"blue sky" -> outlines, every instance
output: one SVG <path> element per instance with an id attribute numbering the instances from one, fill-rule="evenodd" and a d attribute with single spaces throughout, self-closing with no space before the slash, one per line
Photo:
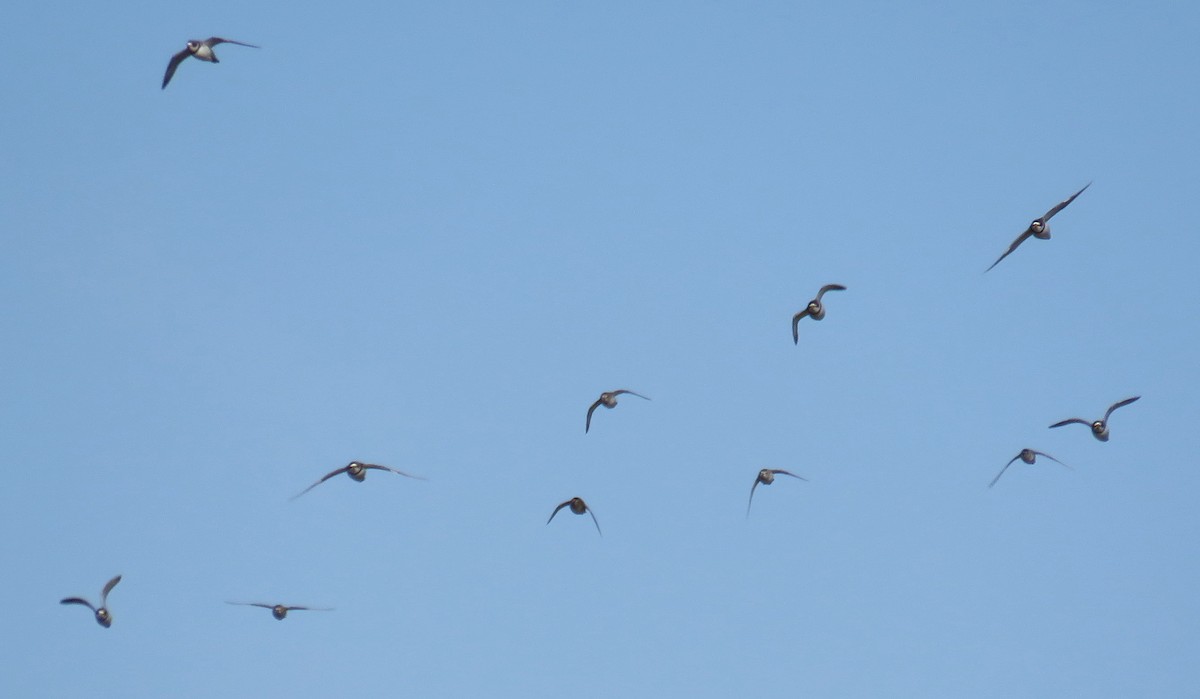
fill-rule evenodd
<path id="1" fill-rule="evenodd" d="M 19 3 L 8 12 L 0 167 L 3 311 L 0 523 L 10 648 L 0 690 L 5 696 L 552 696 L 1188 696 L 1200 651 L 1195 446 L 1198 331 L 1194 190 L 1200 175 L 1197 10 L 1193 4 L 1001 3 L 653 3 L 339 3 L 317 9 L 282 3 Z M 167 89 L 158 89 L 168 60 L 188 40 L 217 34 L 263 47 L 218 46 L 219 65 L 186 60 Z M 988 274 L 982 273 L 1031 220 L 1090 181 L 1094 184 L 1052 222 L 1052 240 L 1029 240 Z M 340 476 L 289 503 L 316 478 L 357 458 L 427 477 L 426 483 L 373 471 L 361 485 Z M 107 631 L 60 597 L 93 597 L 118 572 Z M 1114 400 L 1144 396 L 1112 417 L 1110 443 L 1056 420 L 1099 417 Z M 802 323 L 794 346 L 789 320 L 823 284 L 834 282 L 825 321 Z M 229 599 L 335 607 L 275 621 L 266 610 L 227 605 Z M 986 484 L 1024 446 L 1046 451 L 1072 466 L 1015 464 L 990 491 Z M 545 526 L 554 505 L 578 494 L 590 503 L 605 533 L 566 511 Z M 745 502 L 757 471 L 768 466 L 806 476 L 759 488 L 748 520 Z M 585 436 L 585 411 L 602 390 L 643 392 L 597 414 Z"/>

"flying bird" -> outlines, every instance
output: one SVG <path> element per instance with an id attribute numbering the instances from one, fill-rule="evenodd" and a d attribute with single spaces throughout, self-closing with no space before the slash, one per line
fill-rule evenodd
<path id="1" fill-rule="evenodd" d="M 596 408 L 602 405 L 606 408 L 611 409 L 617 405 L 617 396 L 624 394 L 630 394 L 646 400 L 650 400 L 649 398 L 640 394 L 624 389 L 620 389 L 609 392 L 603 392 L 600 396 L 589 408 L 585 425 L 585 433 L 589 432 L 592 415 Z"/>
<path id="2" fill-rule="evenodd" d="M 233 40 L 216 37 L 211 37 L 204 40 L 188 40 L 184 49 L 172 56 L 165 73 L 162 84 L 163 90 L 171 80 L 181 62 L 190 56 L 200 60 L 215 63 L 220 63 L 213 50 L 214 46 L 223 43 L 228 43 L 255 48 L 261 47 Z"/>
<path id="3" fill-rule="evenodd" d="M 774 482 L 775 476 L 780 474 L 790 476 L 805 481 L 809 481 L 807 479 L 782 469 L 762 469 L 758 473 L 750 493 L 747 510 L 747 518 L 749 515 L 755 490 L 759 484 L 770 485 Z"/>
<path id="4" fill-rule="evenodd" d="M 1037 456 L 1043 456 L 1060 464 L 1068 468 L 1072 468 L 1050 455 L 1036 450 L 1026 448 L 1021 450 L 1019 454 L 1013 457 L 1002 469 L 988 486 L 990 489 L 997 482 L 1010 465 L 1019 459 L 1025 463 L 1031 465 L 1035 463 Z"/>
<path id="5" fill-rule="evenodd" d="M 1078 418 L 1067 419 L 1051 425 L 1050 428 L 1057 428 L 1068 424 L 1077 423 L 1089 426 L 1094 437 L 1100 441 L 1105 442 L 1109 441 L 1109 433 L 1107 422 L 1112 412 L 1119 408 L 1130 404 L 1140 399 L 1140 395 L 1119 401 L 1110 406 L 1105 413 L 1103 418 L 1091 422 Z"/>
<path id="6" fill-rule="evenodd" d="M 95 607 L 87 600 L 79 597 L 71 597 L 60 600 L 60 604 L 78 604 L 86 606 L 94 612 L 97 623 L 106 628 L 110 627 L 112 622 L 112 617 L 107 608 L 107 597 L 111 591 L 122 579 L 122 575 L 117 575 L 107 582 L 102 591 L 101 600 L 99 608 Z"/>
<path id="7" fill-rule="evenodd" d="M 339 474 L 345 473 L 358 482 L 364 481 L 368 469 L 387 471 L 411 478 L 425 480 L 419 476 L 415 476 L 391 467 L 354 461 L 345 466 L 330 472 L 301 492 L 291 498 L 293 500 L 301 496 L 322 483 Z"/>
<path id="8" fill-rule="evenodd" d="M 829 291 L 835 291 L 846 290 L 845 286 L 838 284 L 828 284 L 820 288 L 816 297 L 808 303 L 805 309 L 799 312 L 794 315 L 792 321 L 794 344 L 798 344 L 798 325 L 800 320 L 807 316 L 809 316 L 818 321 L 824 319 L 826 312 L 821 300 L 824 294 Z"/>
<path id="9" fill-rule="evenodd" d="M 581 497 L 573 497 L 557 506 L 547 521 L 547 525 L 552 521 L 556 514 L 565 507 L 569 507 L 572 513 L 577 515 L 581 515 L 587 512 L 592 518 L 598 532 L 602 537 L 602 533 L 594 514 Z"/>
<path id="10" fill-rule="evenodd" d="M 238 602 L 228 601 L 227 603 L 233 605 L 252 606 L 270 609 L 275 619 L 282 620 L 286 617 L 289 611 L 297 610 L 316 611 L 331 611 L 333 608 L 320 608 L 304 606 L 300 606 L 276 604 L 275 605 L 263 603 L 251 602 Z"/>
<path id="11" fill-rule="evenodd" d="M 1034 220 L 1025 231 L 1020 234 L 1009 247 L 985 272 L 989 271 L 1010 254 L 1027 239 L 1031 236 L 1045 240 L 1051 237 L 1048 221 L 1055 215 L 1067 206 L 1086 189 L 1090 186 L 1091 181 L 1080 190 L 1065 200 L 1056 205 L 1039 218 Z"/>

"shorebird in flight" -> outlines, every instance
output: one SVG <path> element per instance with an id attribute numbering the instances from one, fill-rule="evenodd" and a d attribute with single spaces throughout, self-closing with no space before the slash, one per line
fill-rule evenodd
<path id="1" fill-rule="evenodd" d="M 775 476 L 780 474 L 790 476 L 805 481 L 809 481 L 807 479 L 782 469 L 761 469 L 757 475 L 750 493 L 747 510 L 747 518 L 749 515 L 755 490 L 759 484 L 770 485 L 774 482 Z"/>
<path id="2" fill-rule="evenodd" d="M 95 607 L 87 600 L 79 597 L 73 597 L 65 598 L 60 601 L 61 604 L 78 604 L 86 606 L 93 611 L 97 623 L 106 628 L 110 627 L 112 622 L 112 616 L 107 608 L 107 597 L 112 590 L 122 579 L 122 575 L 117 575 L 107 582 L 102 591 L 101 599 L 99 608 Z"/>
<path id="3" fill-rule="evenodd" d="M 1078 418 L 1067 419 L 1051 425 L 1050 428 L 1057 428 L 1068 424 L 1077 423 L 1089 426 L 1094 437 L 1100 441 L 1105 442 L 1109 441 L 1109 432 L 1107 424 L 1109 417 L 1116 409 L 1130 404 L 1140 399 L 1140 395 L 1119 401 L 1110 406 L 1105 413 L 1103 418 L 1090 422 L 1086 420 Z"/>
<path id="4" fill-rule="evenodd" d="M 651 400 L 647 397 L 627 389 L 619 389 L 611 392 L 603 392 L 600 396 L 589 408 L 587 415 L 585 426 L 585 433 L 589 432 L 592 415 L 596 408 L 602 405 L 606 408 L 611 409 L 617 405 L 617 396 L 624 394 L 633 395 L 646 400 Z"/>
<path id="5" fill-rule="evenodd" d="M 270 609 L 275 619 L 282 620 L 286 617 L 289 611 L 297 610 L 316 611 L 331 611 L 331 608 L 319 608 L 304 606 L 259 603 L 255 602 L 237 602 L 229 601 L 228 604 L 234 605 L 259 607 L 263 608 Z"/>
<path id="6" fill-rule="evenodd" d="M 591 516 L 598 532 L 602 537 L 602 533 L 594 514 L 581 497 L 574 497 L 560 504 L 556 507 L 547 521 L 547 525 L 552 521 L 556 514 L 565 507 L 569 507 L 573 514 L 580 515 L 587 513 Z"/>
<path id="7" fill-rule="evenodd" d="M 1025 463 L 1031 465 L 1035 463 L 1037 456 L 1043 456 L 1060 464 L 1070 469 L 1071 467 L 1062 462 L 1050 455 L 1036 450 L 1025 448 L 1017 455 L 1012 458 L 1002 469 L 988 486 L 990 489 L 997 482 L 1010 465 L 1019 459 Z"/>
<path id="8" fill-rule="evenodd" d="M 824 319 L 826 312 L 822 302 L 823 295 L 827 292 L 845 290 L 845 286 L 838 284 L 828 284 L 821 287 L 816 297 L 808 303 L 804 309 L 793 316 L 792 324 L 794 344 L 798 344 L 798 325 L 801 319 L 808 316 L 817 321 Z"/>
<path id="9" fill-rule="evenodd" d="M 188 40 L 184 49 L 172 56 L 165 73 L 162 84 L 162 90 L 170 82 L 180 63 L 190 56 L 199 60 L 214 63 L 220 63 L 213 50 L 214 46 L 223 43 L 228 43 L 255 48 L 261 47 L 233 40 L 216 37 L 211 37 L 204 40 Z"/>
<path id="10" fill-rule="evenodd" d="M 1091 181 L 1080 190 L 1065 200 L 1056 205 L 1039 218 L 1032 221 L 1028 228 L 1017 237 L 1009 247 L 985 272 L 989 271 L 1015 250 L 1030 236 L 1045 240 L 1051 237 L 1048 221 L 1055 215 L 1067 206 L 1086 189 L 1090 186 Z"/>
<path id="11" fill-rule="evenodd" d="M 293 500 L 301 496 L 322 483 L 344 472 L 357 482 L 365 481 L 366 471 L 370 469 L 386 471 L 420 480 L 426 480 L 419 476 L 415 476 L 391 467 L 354 461 L 345 466 L 330 472 L 301 492 L 291 498 Z"/>

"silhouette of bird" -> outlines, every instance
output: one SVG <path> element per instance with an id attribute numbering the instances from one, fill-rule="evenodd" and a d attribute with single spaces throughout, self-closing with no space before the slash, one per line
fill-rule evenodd
<path id="1" fill-rule="evenodd" d="M 216 37 L 211 37 L 204 40 L 188 40 L 184 49 L 172 56 L 165 73 L 162 84 L 163 90 L 172 78 L 181 62 L 190 56 L 199 60 L 214 63 L 220 63 L 212 47 L 222 43 L 228 43 L 255 48 L 261 47 L 237 41 Z"/>
<path id="2" fill-rule="evenodd" d="M 750 493 L 747 509 L 747 518 L 749 515 L 755 490 L 759 484 L 770 485 L 774 482 L 775 476 L 780 474 L 790 476 L 804 481 L 808 481 L 808 479 L 785 470 L 781 469 L 761 469 L 757 475 Z"/>
<path id="3" fill-rule="evenodd" d="M 1086 189 L 1090 186 L 1091 181 L 1080 190 L 1048 211 L 1041 217 L 1033 221 L 1026 230 L 1019 235 L 1009 247 L 985 272 L 989 271 L 1010 254 L 1027 239 L 1032 236 L 1044 240 L 1051 237 L 1048 221 L 1056 214 L 1067 206 Z"/>
<path id="4" fill-rule="evenodd" d="M 95 607 L 87 600 L 79 597 L 71 597 L 62 599 L 60 603 L 65 605 L 70 604 L 78 604 L 86 606 L 94 612 L 97 623 L 106 628 L 110 627 L 112 622 L 112 616 L 107 608 L 107 598 L 112 589 L 121 581 L 122 575 L 117 575 L 107 582 L 102 591 L 101 599 L 99 608 Z"/>
<path id="5" fill-rule="evenodd" d="M 602 536 L 599 524 L 589 506 L 579 497 L 574 497 L 560 504 L 556 507 L 547 521 L 547 525 L 552 521 L 557 513 L 565 507 L 569 507 L 572 513 L 577 515 L 581 515 L 587 512 L 592 518 L 598 532 Z"/>
<path id="6" fill-rule="evenodd" d="M 1070 469 L 1071 467 L 1062 462 L 1050 455 L 1036 450 L 1026 448 L 1021 450 L 1019 454 L 1013 457 L 1002 469 L 988 486 L 990 489 L 997 482 L 1010 465 L 1019 459 L 1025 463 L 1031 465 L 1035 463 L 1037 456 L 1043 456 L 1056 462 Z"/>
<path id="7" fill-rule="evenodd" d="M 261 607 L 261 608 L 270 609 L 275 619 L 282 620 L 286 617 L 289 611 L 297 610 L 316 611 L 331 611 L 333 608 L 320 608 L 304 606 L 259 603 L 255 602 L 241 602 L 227 601 L 227 604 L 235 605 Z"/>
<path id="8" fill-rule="evenodd" d="M 365 481 L 366 471 L 370 469 L 387 471 L 418 480 L 427 480 L 419 476 L 415 476 L 391 467 L 354 461 L 345 466 L 330 472 L 304 490 L 290 498 L 292 500 L 296 499 L 322 483 L 335 476 L 344 472 L 357 482 Z"/>
<path id="9" fill-rule="evenodd" d="M 649 398 L 640 394 L 624 389 L 619 389 L 611 392 L 603 392 L 600 396 L 589 408 L 585 425 L 585 433 L 589 432 L 592 415 L 596 408 L 602 405 L 606 408 L 611 409 L 617 405 L 617 396 L 624 394 L 630 394 L 646 400 L 650 400 Z"/>
<path id="10" fill-rule="evenodd" d="M 807 304 L 806 308 L 794 315 L 792 321 L 794 344 L 798 344 L 798 325 L 800 320 L 807 316 L 818 321 L 824 319 L 826 312 L 822 302 L 823 295 L 827 292 L 845 290 L 845 286 L 838 284 L 828 284 L 821 287 L 816 297 Z"/>
<path id="11" fill-rule="evenodd" d="M 1112 412 L 1119 408 L 1130 404 L 1140 399 L 1140 395 L 1119 401 L 1110 406 L 1102 419 L 1096 420 L 1091 422 L 1078 418 L 1067 419 L 1051 425 L 1050 428 L 1057 428 L 1068 424 L 1077 423 L 1089 426 L 1094 437 L 1103 442 L 1109 441 L 1109 433 L 1107 422 Z"/>

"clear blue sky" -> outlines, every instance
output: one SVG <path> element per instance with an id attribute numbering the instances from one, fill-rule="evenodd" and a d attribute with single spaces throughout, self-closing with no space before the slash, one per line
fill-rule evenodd
<path id="1" fill-rule="evenodd" d="M 497 3 L 65 3 L 19 2 L 6 13 L 0 167 L 2 375 L 0 533 L 7 646 L 0 695 L 53 697 L 638 696 L 1187 696 L 1199 685 L 1198 330 L 1199 11 L 1194 3 Z M 158 88 L 168 60 L 188 40 L 217 34 L 263 47 L 218 46 L 219 65 L 186 60 L 166 91 Z M 1030 240 L 989 273 L 982 273 L 1032 219 L 1091 180 L 1095 184 L 1053 220 L 1051 241 Z M 427 483 L 373 471 L 361 485 L 339 476 L 292 503 L 288 497 L 354 458 L 424 475 Z M 110 630 L 59 598 L 97 593 L 118 572 Z M 790 317 L 830 281 L 849 289 L 826 297 L 828 316 L 791 338 Z M 1113 416 L 1108 444 L 1078 426 L 1047 430 L 1064 417 L 1098 418 L 1112 401 L 1144 396 Z M 227 605 L 229 599 L 335 607 L 275 621 L 266 610 Z M 992 490 L 986 484 L 1024 446 L 1046 451 L 1072 466 L 1015 464 Z M 749 520 L 744 507 L 756 472 L 770 466 L 808 477 L 759 488 Z M 544 525 L 555 504 L 578 494 L 591 504 L 605 535 L 568 511 Z M 584 435 L 585 410 L 603 389 L 644 392 L 598 414 Z"/>

